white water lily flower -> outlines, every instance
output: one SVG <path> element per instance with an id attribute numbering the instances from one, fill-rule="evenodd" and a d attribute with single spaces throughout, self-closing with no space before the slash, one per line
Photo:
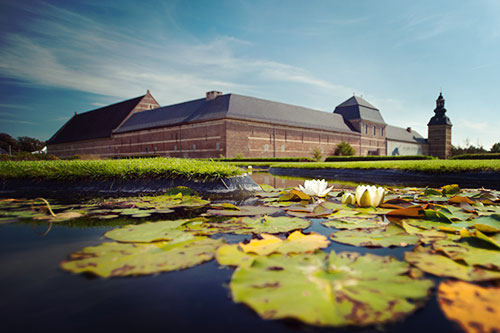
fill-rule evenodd
<path id="1" fill-rule="evenodd" d="M 361 185 L 356 188 L 355 195 L 356 200 L 357 204 L 361 207 L 375 207 L 379 206 L 382 202 L 384 198 L 385 191 L 383 187 L 369 186 Z"/>
<path id="2" fill-rule="evenodd" d="M 328 184 L 324 179 L 320 180 L 315 179 L 313 180 L 307 180 L 304 182 L 304 186 L 300 185 L 299 186 L 300 191 L 310 196 L 324 197 L 325 196 L 330 192 L 333 187 L 328 188 Z"/>
<path id="3" fill-rule="evenodd" d="M 350 204 L 354 205 L 356 203 L 356 199 L 354 195 L 350 193 L 344 193 L 341 198 L 341 203 L 344 204 Z"/>

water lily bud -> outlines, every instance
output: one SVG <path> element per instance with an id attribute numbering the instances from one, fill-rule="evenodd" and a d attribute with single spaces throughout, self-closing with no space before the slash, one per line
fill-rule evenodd
<path id="1" fill-rule="evenodd" d="M 379 206 L 382 202 L 384 198 L 385 192 L 384 188 L 380 187 L 360 185 L 356 189 L 355 195 L 357 204 L 361 207 L 375 207 Z"/>
<path id="2" fill-rule="evenodd" d="M 356 203 L 356 199 L 354 195 L 350 193 L 344 193 L 341 198 L 341 203 L 344 204 L 350 204 L 354 205 Z"/>

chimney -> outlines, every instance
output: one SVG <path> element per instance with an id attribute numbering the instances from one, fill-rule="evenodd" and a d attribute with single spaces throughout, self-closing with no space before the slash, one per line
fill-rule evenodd
<path id="1" fill-rule="evenodd" d="M 210 92 L 206 92 L 206 100 L 208 101 L 216 99 L 218 96 L 222 95 L 222 92 L 218 91 L 208 91 Z"/>
<path id="2" fill-rule="evenodd" d="M 407 132 L 412 133 L 412 128 L 411 127 L 407 127 L 407 130 L 406 128 Z"/>
<path id="3" fill-rule="evenodd" d="M 150 90 L 148 88 L 147 92 L 148 96 L 150 94 Z"/>

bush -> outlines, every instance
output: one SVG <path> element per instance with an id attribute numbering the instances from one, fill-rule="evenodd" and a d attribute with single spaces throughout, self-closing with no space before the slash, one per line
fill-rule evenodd
<path id="1" fill-rule="evenodd" d="M 76 154 L 71 157 L 67 159 L 72 160 L 99 160 L 101 159 L 100 156 L 91 154 Z"/>
<path id="2" fill-rule="evenodd" d="M 435 157 L 424 155 L 414 155 L 392 156 L 376 156 L 370 155 L 368 156 L 330 156 L 325 159 L 325 162 L 330 162 L 353 161 L 368 161 L 389 160 L 427 160 L 436 159 Z"/>
<path id="3" fill-rule="evenodd" d="M 468 154 L 458 155 L 450 157 L 450 159 L 466 160 L 469 159 L 475 160 L 488 159 L 500 159 L 500 153 L 485 153 L 483 154 Z"/>
<path id="4" fill-rule="evenodd" d="M 312 151 L 312 156 L 314 161 L 318 162 L 322 160 L 322 154 L 321 150 L 320 150 L 316 148 Z"/>
<path id="5" fill-rule="evenodd" d="M 355 150 L 354 149 L 351 145 L 344 141 L 340 142 L 342 143 L 337 144 L 336 149 L 334 153 L 335 156 L 352 156 L 355 154 Z"/>
<path id="6" fill-rule="evenodd" d="M 269 157 L 259 158 L 255 157 L 257 158 L 219 158 L 211 159 L 215 161 L 228 162 L 311 162 L 315 161 L 312 158 L 308 157 L 285 157 L 287 158 L 279 157 Z"/>
<path id="7" fill-rule="evenodd" d="M 56 156 L 51 154 L 32 154 L 27 152 L 23 152 L 21 153 L 17 153 L 10 156 L 7 154 L 1 154 L 0 157 L 0 161 L 29 161 L 48 160 L 56 160 L 60 159 Z"/>

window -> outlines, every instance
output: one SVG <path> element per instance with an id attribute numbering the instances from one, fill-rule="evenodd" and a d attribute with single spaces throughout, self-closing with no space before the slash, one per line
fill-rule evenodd
<path id="1" fill-rule="evenodd" d="M 281 147 L 281 151 L 284 152 L 285 150 L 285 145 L 282 145 Z"/>
<path id="2" fill-rule="evenodd" d="M 368 126 L 366 123 L 364 126 L 364 131 L 366 135 L 368 132 Z"/>
<path id="3" fill-rule="evenodd" d="M 193 150 L 196 151 L 196 144 L 193 144 Z"/>
<path id="4" fill-rule="evenodd" d="M 270 145 L 266 144 L 264 146 L 264 151 L 268 151 L 269 150 L 269 146 Z"/>
<path id="5" fill-rule="evenodd" d="M 383 136 L 384 134 L 384 128 L 381 128 L 380 131 L 380 136 Z"/>
<path id="6" fill-rule="evenodd" d="M 376 136 L 376 126 L 373 126 L 373 136 Z"/>
<path id="7" fill-rule="evenodd" d="M 158 150 L 156 146 L 154 148 L 154 153 L 157 153 L 157 149 Z"/>
<path id="8" fill-rule="evenodd" d="M 216 150 L 218 151 L 220 148 L 220 144 L 218 141 L 216 144 Z"/>
<path id="9" fill-rule="evenodd" d="M 177 151 L 177 145 L 174 145 L 174 151 Z"/>
<path id="10" fill-rule="evenodd" d="M 145 149 L 146 154 L 147 153 L 149 153 L 149 149 L 147 146 Z"/>

